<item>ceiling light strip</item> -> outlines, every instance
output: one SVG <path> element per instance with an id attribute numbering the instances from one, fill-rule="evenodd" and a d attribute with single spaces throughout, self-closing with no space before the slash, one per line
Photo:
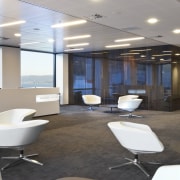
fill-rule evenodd
<path id="1" fill-rule="evenodd" d="M 124 42 L 129 41 L 142 40 L 146 38 L 143 37 L 135 37 L 133 38 L 118 39 L 113 42 Z"/>
<path id="2" fill-rule="evenodd" d="M 67 47 L 71 47 L 82 46 L 86 46 L 90 44 L 88 43 L 80 43 L 78 44 L 70 44 L 65 46 Z"/>
<path id="3" fill-rule="evenodd" d="M 22 43 L 19 45 L 26 45 L 37 44 L 41 42 L 30 42 L 28 43 Z"/>
<path id="4" fill-rule="evenodd" d="M 0 24 L 0 27 L 4 27 L 16 25 L 26 23 L 26 21 L 22 20 L 20 21 L 16 21 L 8 23 Z"/>
<path id="5" fill-rule="evenodd" d="M 121 44 L 117 45 L 107 45 L 104 47 L 108 48 L 121 47 L 131 46 L 129 45 L 131 44 Z"/>
<path id="6" fill-rule="evenodd" d="M 78 36 L 73 36 L 64 38 L 64 40 L 74 40 L 78 39 L 87 38 L 91 37 L 91 35 L 80 35 Z"/>
<path id="7" fill-rule="evenodd" d="M 84 20 L 77 20 L 79 21 L 74 21 L 62 23 L 55 24 L 50 27 L 55 28 L 65 27 L 77 25 L 86 23 L 88 21 Z"/>

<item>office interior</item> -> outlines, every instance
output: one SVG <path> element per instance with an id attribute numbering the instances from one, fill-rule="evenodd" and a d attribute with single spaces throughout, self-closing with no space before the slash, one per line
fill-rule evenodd
<path id="1" fill-rule="evenodd" d="M 169 2 L 160 1 L 156 4 L 144 2 L 136 2 L 137 4 L 133 5 L 128 1 L 107 2 L 107 0 L 89 1 L 78 0 L 78 3 L 67 0 L 60 3 L 55 1 L 25 0 L 2 0 L 1 6 L 2 12 L 0 15 L 1 19 L 0 28 L 1 35 L 0 40 L 0 97 L 1 101 L 0 108 L 1 112 L 9 109 L 26 107 L 36 109 L 36 118 L 56 114 L 61 114 L 61 107 L 70 105 L 85 106 L 81 95 L 88 94 L 96 94 L 102 98 L 102 105 L 117 104 L 119 96 L 130 94 L 136 94 L 144 100 L 139 108 L 140 110 L 173 112 L 174 111 L 180 110 L 180 81 L 179 77 L 180 71 L 180 40 L 178 19 L 180 3 L 176 0 Z M 43 54 L 53 54 L 53 74 L 51 87 L 42 87 L 34 86 L 27 88 L 22 86 L 21 77 L 21 51 L 44 53 Z M 153 11 L 145 11 L 148 5 L 157 13 L 159 19 L 158 25 L 149 25 L 145 22 L 149 16 L 156 16 Z M 70 22 L 80 20 L 85 20 L 84 24 L 67 27 L 57 27 L 63 22 Z M 116 46 L 118 43 L 113 41 L 116 39 L 135 38 L 135 37 L 143 39 L 135 41 L 120 42 L 120 46 Z M 20 24 L 6 26 L 9 22 L 25 20 Z M 76 40 L 77 36 L 89 34 L 86 38 Z M 172 10 L 171 17 L 167 17 L 167 11 Z M 81 45 L 77 48 L 73 45 L 76 43 Z M 76 38 L 65 40 L 68 36 Z M 173 29 L 177 29 L 177 33 L 172 33 Z M 164 3 L 164 10 L 162 10 L 161 3 Z M 126 12 L 122 7 L 123 2 L 126 9 Z M 142 9 L 138 11 L 141 4 Z M 121 46 L 124 42 L 126 46 Z M 18 37 L 13 34 L 19 34 Z M 47 41 L 48 37 L 51 42 Z"/>

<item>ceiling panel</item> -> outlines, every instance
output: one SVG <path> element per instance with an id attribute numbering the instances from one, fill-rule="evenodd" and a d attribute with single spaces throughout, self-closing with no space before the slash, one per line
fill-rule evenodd
<path id="1" fill-rule="evenodd" d="M 142 47 L 171 44 L 176 45 L 180 45 L 180 34 L 176 35 L 171 32 L 175 28 L 180 28 L 179 19 L 177 18 L 180 14 L 180 3 L 175 0 L 169 1 L 160 0 L 148 1 L 133 0 L 133 4 L 131 0 L 122 1 L 124 0 L 113 0 L 113 2 L 108 0 L 99 0 L 99 2 L 91 0 L 78 0 L 74 1 L 70 0 L 63 0 L 59 1 L 55 0 L 21 0 L 23 1 L 15 0 L 1 0 L 0 11 L 0 24 L 17 20 L 26 20 L 26 24 L 6 27 L 0 27 L 0 36 L 10 38 L 7 40 L 0 40 L 0 45 L 9 45 L 19 47 L 21 43 L 40 42 L 32 45 L 21 45 L 21 48 L 31 50 L 44 51 L 57 53 L 62 52 L 67 49 L 66 45 L 71 43 L 89 42 L 89 46 L 84 47 L 84 51 L 95 51 L 104 50 L 106 45 L 115 44 L 114 39 L 125 38 L 136 36 L 143 36 L 147 38 L 142 41 L 131 42 L 131 47 Z M 54 29 L 50 26 L 56 23 L 72 21 L 86 18 L 87 23 L 81 25 L 61 28 Z M 69 36 L 81 35 L 83 34 L 90 34 L 92 38 L 78 40 L 64 41 L 63 38 Z M 156 25 L 150 25 L 146 23 L 146 19 L 153 16 L 153 15 L 160 19 L 159 23 Z M 55 40 L 54 44 L 48 42 L 49 37 Z M 15 37 L 13 33 L 21 33 L 21 37 Z"/>

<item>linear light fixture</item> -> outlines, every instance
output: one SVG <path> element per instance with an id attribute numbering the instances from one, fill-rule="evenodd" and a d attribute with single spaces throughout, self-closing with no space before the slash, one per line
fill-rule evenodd
<path id="1" fill-rule="evenodd" d="M 20 21 L 16 21 L 8 23 L 0 24 L 0 27 L 4 27 L 16 25 L 26 23 L 26 21 L 22 20 Z"/>
<path id="2" fill-rule="evenodd" d="M 123 56 L 124 55 L 139 55 L 141 53 L 136 53 L 128 52 L 130 53 L 125 53 L 119 54 Z"/>
<path id="3" fill-rule="evenodd" d="M 175 29 L 174 28 L 173 33 L 178 34 L 180 33 L 180 29 Z"/>
<path id="4" fill-rule="evenodd" d="M 26 45 L 37 44 L 41 42 L 30 42 L 28 43 L 22 43 L 19 45 Z"/>
<path id="5" fill-rule="evenodd" d="M 106 54 L 110 52 L 92 52 L 94 53 L 90 53 L 93 54 Z"/>
<path id="6" fill-rule="evenodd" d="M 107 45 L 104 47 L 108 48 L 121 47 L 130 46 L 130 44 L 119 44 L 117 45 Z"/>
<path id="7" fill-rule="evenodd" d="M 65 46 L 67 47 L 71 47 L 82 46 L 86 46 L 90 44 L 88 43 L 79 43 L 77 44 L 70 44 Z"/>
<path id="8" fill-rule="evenodd" d="M 119 39 L 118 39 L 113 42 L 124 42 L 128 41 L 141 40 L 146 38 L 143 37 L 135 37 L 131 38 Z"/>
<path id="9" fill-rule="evenodd" d="M 84 50 L 84 48 L 75 48 L 71 49 L 66 49 L 63 51 L 67 52 L 72 51 L 77 51 Z"/>
<path id="10" fill-rule="evenodd" d="M 79 39 L 88 38 L 92 36 L 90 35 L 80 35 L 78 36 L 73 36 L 64 38 L 64 40 L 74 40 Z"/>
<path id="11" fill-rule="evenodd" d="M 140 50 L 136 49 L 138 50 L 134 49 L 136 50 L 129 50 L 132 52 L 138 52 L 151 51 L 153 49 L 138 49 Z"/>
<path id="12" fill-rule="evenodd" d="M 73 21 L 61 23 L 55 24 L 50 27 L 54 28 L 57 28 L 71 26 L 82 24 L 86 23 L 88 21 L 84 20 L 76 20 L 78 21 Z"/>
<path id="13" fill-rule="evenodd" d="M 153 54 L 155 55 L 151 55 L 156 57 L 165 56 L 171 56 L 173 54 Z"/>

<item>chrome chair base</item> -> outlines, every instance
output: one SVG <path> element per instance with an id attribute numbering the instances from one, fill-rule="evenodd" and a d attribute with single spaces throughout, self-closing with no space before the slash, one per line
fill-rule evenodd
<path id="1" fill-rule="evenodd" d="M 38 154 L 24 155 L 24 151 L 22 150 L 20 150 L 20 154 L 19 156 L 9 157 L 3 157 L 0 159 L 12 159 L 16 161 L 13 161 L 7 164 L 1 168 L 1 172 L 2 171 L 9 168 L 14 166 L 18 164 L 23 161 L 29 162 L 32 163 L 39 165 L 43 166 L 42 165 L 44 164 L 36 160 L 29 158 L 31 157 L 38 156 Z"/>
<path id="2" fill-rule="evenodd" d="M 150 177 L 150 174 L 146 171 L 144 167 L 142 166 L 141 161 L 138 160 L 138 156 L 136 154 L 134 159 L 126 158 L 125 158 L 128 162 L 118 165 L 111 167 L 109 167 L 109 171 L 110 170 L 122 167 L 128 165 L 132 165 L 132 164 L 136 166 L 148 177 Z"/>
<path id="3" fill-rule="evenodd" d="M 130 113 L 128 114 L 120 115 L 118 116 L 131 118 L 136 117 L 140 118 L 144 116 L 137 115 Z"/>
<path id="4" fill-rule="evenodd" d="M 88 109 L 90 111 L 94 111 L 94 108 L 91 106 L 89 106 Z"/>

